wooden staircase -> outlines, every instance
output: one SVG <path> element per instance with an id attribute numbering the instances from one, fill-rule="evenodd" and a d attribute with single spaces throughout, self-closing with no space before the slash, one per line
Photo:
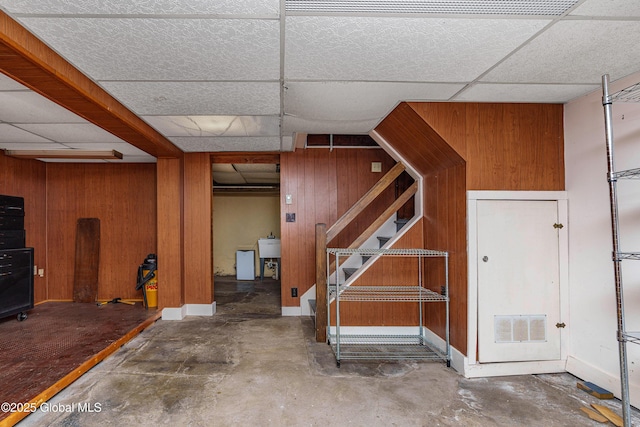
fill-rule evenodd
<path id="1" fill-rule="evenodd" d="M 367 268 L 370 264 L 369 257 L 361 257 L 336 273 L 335 260 L 327 267 L 327 255 L 326 250 L 330 242 L 334 239 L 368 206 L 388 187 L 397 182 L 398 177 L 405 171 L 405 166 L 400 161 L 388 172 L 340 218 L 328 230 L 325 224 L 316 224 L 316 299 L 310 301 L 312 315 L 315 316 L 316 338 L 317 342 L 325 342 L 327 338 L 327 315 L 327 276 L 342 274 L 348 279 L 359 273 L 363 267 Z M 347 248 L 352 249 L 361 248 L 377 239 L 377 248 L 383 248 L 393 237 L 393 229 L 397 233 L 411 220 L 407 218 L 397 218 L 397 213 L 416 193 L 418 189 L 418 183 L 414 182 L 398 195 L 395 201 L 388 206 L 381 215 L 368 226 Z M 385 229 L 384 235 L 376 236 L 381 229 Z M 390 222 L 393 227 L 390 232 L 388 226 Z"/>

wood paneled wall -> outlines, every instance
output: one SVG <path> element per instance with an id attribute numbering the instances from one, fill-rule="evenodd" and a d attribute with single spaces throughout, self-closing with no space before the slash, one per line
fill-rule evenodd
<path id="1" fill-rule="evenodd" d="M 307 149 L 281 154 L 281 214 L 282 266 L 281 289 L 283 306 L 299 306 L 299 297 L 291 298 L 291 288 L 296 287 L 300 297 L 315 283 L 315 223 L 325 223 L 329 227 L 353 204 L 375 184 L 396 162 L 381 149 Z M 370 224 L 372 218 L 359 218 L 352 228 L 347 229 L 330 244 L 336 246 L 354 235 L 364 226 Z M 388 195 L 376 201 L 376 205 L 365 215 L 375 215 L 375 211 L 389 201 L 381 200 Z M 371 173 L 371 162 L 382 162 L 382 173 Z M 296 222 L 286 222 L 286 213 L 296 213 Z M 285 194 L 292 194 L 292 205 L 285 204 Z"/>
<path id="2" fill-rule="evenodd" d="M 45 268 L 46 264 L 46 209 L 46 165 L 42 161 L 18 159 L 5 156 L 0 149 L 0 194 L 23 197 L 25 202 L 25 216 L 26 246 L 34 248 L 35 265 L 39 268 Z M 38 303 L 47 299 L 47 276 L 45 270 L 45 277 L 34 276 L 34 301 Z"/>
<path id="3" fill-rule="evenodd" d="M 49 288 L 48 299 L 72 299 L 74 270 L 76 224 L 79 218 L 98 218 L 100 222 L 100 257 L 98 299 L 124 298 L 142 298 L 141 292 L 135 290 L 137 268 L 147 254 L 156 252 L 156 183 L 155 164 L 91 164 L 47 163 L 47 251 L 48 255 L 47 270 Z"/>
<path id="4" fill-rule="evenodd" d="M 167 307 L 181 307 L 184 303 L 184 291 L 183 274 L 184 270 L 183 255 L 184 244 L 183 233 L 183 159 L 169 158 L 158 158 L 157 163 L 157 240 L 158 269 L 159 273 L 158 280 L 158 310 Z"/>
<path id="5" fill-rule="evenodd" d="M 397 108 L 411 108 L 436 131 L 467 163 L 467 190 L 547 190 L 556 191 L 565 189 L 564 166 L 563 119 L 563 106 L 559 104 L 435 103 L 409 103 Z"/>
<path id="6" fill-rule="evenodd" d="M 424 244 L 426 248 L 449 252 L 449 285 L 450 307 L 450 340 L 453 346 L 465 354 L 467 347 L 467 307 L 468 301 L 467 272 L 466 216 L 465 165 L 462 163 L 426 176 L 425 183 Z M 445 336 L 444 314 L 442 305 L 434 304 L 433 310 L 425 311 L 425 325 L 441 337 Z M 429 260 L 425 269 L 427 276 L 426 282 L 444 285 L 445 279 L 442 264 Z M 430 289 L 438 292 L 438 287 Z"/>
<path id="7" fill-rule="evenodd" d="M 451 344 L 466 354 L 467 338 L 467 304 L 476 302 L 467 302 L 466 205 L 466 190 L 564 190 L 563 123 L 563 105 L 533 104 L 425 103 L 401 103 L 374 131 L 393 146 L 405 160 L 420 172 L 425 179 L 424 248 L 450 251 Z M 427 314 L 426 322 L 434 331 L 443 336 L 442 316 L 436 311 Z M 435 276 L 442 274 L 435 270 Z"/>
<path id="8" fill-rule="evenodd" d="M 212 175 L 211 158 L 208 153 L 185 153 L 184 158 L 184 253 L 184 272 L 185 304 L 211 304 L 213 300 L 212 235 Z"/>

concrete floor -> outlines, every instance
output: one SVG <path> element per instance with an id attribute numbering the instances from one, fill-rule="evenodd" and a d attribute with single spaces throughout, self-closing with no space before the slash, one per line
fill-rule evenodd
<path id="1" fill-rule="evenodd" d="M 579 409 L 592 403 L 606 404 L 620 414 L 620 401 L 600 401 L 576 388 L 576 378 L 568 374 L 507 377 L 484 379 L 465 379 L 441 362 L 372 362 L 344 361 L 339 369 L 328 345 L 315 342 L 312 320 L 305 318 L 280 316 L 278 283 L 271 280 L 240 283 L 216 279 L 218 313 L 212 317 L 189 317 L 182 321 L 158 321 L 21 422 L 19 426 L 131 426 L 345 426 L 592 426 L 604 425 L 588 419 Z M 634 410 L 634 425 L 640 420 Z"/>

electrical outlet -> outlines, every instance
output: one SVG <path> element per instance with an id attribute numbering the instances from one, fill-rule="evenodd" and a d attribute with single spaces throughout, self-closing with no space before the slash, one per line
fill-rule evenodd
<path id="1" fill-rule="evenodd" d="M 298 295 L 298 289 L 296 288 L 291 288 L 291 296 L 293 297 L 297 297 Z"/>
<path id="2" fill-rule="evenodd" d="M 295 218 L 296 214 L 294 213 L 286 213 L 286 222 L 295 222 L 296 220 Z"/>

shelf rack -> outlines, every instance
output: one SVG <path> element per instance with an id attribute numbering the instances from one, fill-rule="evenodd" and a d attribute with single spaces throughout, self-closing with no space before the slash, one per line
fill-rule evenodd
<path id="1" fill-rule="evenodd" d="M 327 248 L 327 266 L 330 266 L 330 257 L 334 255 L 336 263 L 336 271 L 339 272 L 341 259 L 355 255 L 369 257 L 391 256 L 416 258 L 416 264 L 418 283 L 409 285 L 395 286 L 358 286 L 340 282 L 340 275 L 336 274 L 337 285 L 329 284 L 330 272 L 327 272 L 327 310 L 330 314 L 330 303 L 335 300 L 335 324 L 334 333 L 331 332 L 331 316 L 328 316 L 327 338 L 336 357 L 336 363 L 339 368 L 341 360 L 354 359 L 375 359 L 379 360 L 398 359 L 443 360 L 450 366 L 449 319 L 448 252 L 420 249 L 351 249 Z M 419 324 L 415 326 L 415 333 L 399 335 L 379 334 L 342 334 L 340 314 L 341 303 L 356 302 L 416 302 L 418 307 Z M 426 335 L 427 328 L 423 325 L 423 303 L 441 303 L 445 305 L 446 320 L 445 325 L 445 345 L 444 349 L 429 341 Z M 423 287 L 423 258 L 442 257 L 444 264 L 445 280 L 441 294 Z"/>
<path id="2" fill-rule="evenodd" d="M 640 260 L 640 252 L 623 252 L 619 250 L 620 236 L 621 232 L 619 223 L 617 182 L 621 179 L 640 179 L 640 168 L 619 171 L 615 170 L 612 106 L 613 102 L 640 102 L 640 82 L 613 94 L 609 94 L 609 76 L 605 74 L 602 78 L 602 86 L 603 94 L 602 103 L 604 108 L 607 161 L 611 217 L 613 244 L 612 258 L 614 269 L 615 288 L 617 308 L 617 338 L 619 345 L 619 353 L 623 423 L 624 427 L 631 426 L 630 409 L 629 378 L 626 343 L 640 344 L 640 332 L 632 332 L 626 331 L 624 311 L 625 307 L 623 289 L 622 260 Z"/>

